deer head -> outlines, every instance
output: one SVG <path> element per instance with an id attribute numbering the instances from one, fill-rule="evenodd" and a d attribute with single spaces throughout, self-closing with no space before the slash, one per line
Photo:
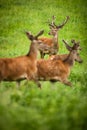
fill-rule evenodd
<path id="1" fill-rule="evenodd" d="M 26 34 L 28 38 L 31 42 L 30 50 L 27 55 L 27 56 L 31 54 L 32 56 L 32 57 L 36 57 L 37 55 L 37 50 L 41 49 L 40 48 L 40 45 L 38 45 L 42 42 L 37 38 L 44 33 L 44 30 L 41 30 L 38 34 L 34 36 L 34 35 L 31 34 L 31 32 L 26 32 Z M 32 54 L 32 53 L 33 53 L 34 54 Z"/>
<path id="2" fill-rule="evenodd" d="M 72 57 L 71 61 L 73 58 L 73 60 L 78 62 L 81 63 L 83 62 L 81 58 L 80 57 L 78 50 L 81 50 L 80 44 L 79 43 L 81 42 L 75 42 L 75 40 L 71 40 L 71 41 L 73 44 L 73 46 L 72 47 L 68 45 L 68 44 L 64 39 L 63 41 L 66 47 L 70 53 L 69 56 L 71 55 L 71 59 Z"/>
<path id="3" fill-rule="evenodd" d="M 31 40 L 32 43 L 36 43 L 37 48 L 40 49 L 40 45 L 41 41 L 37 38 L 40 36 L 44 33 L 44 30 L 41 30 L 38 34 L 34 36 L 34 35 L 31 34 L 31 32 L 26 32 L 26 34 L 29 40 Z"/>

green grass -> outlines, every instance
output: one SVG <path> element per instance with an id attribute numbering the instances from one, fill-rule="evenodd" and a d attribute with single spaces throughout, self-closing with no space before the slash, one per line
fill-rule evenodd
<path id="1" fill-rule="evenodd" d="M 60 49 L 59 53 L 68 53 L 63 44 L 62 39 L 69 41 L 72 39 L 76 39 L 76 40 L 81 42 L 82 51 L 81 52 L 81 56 L 83 60 L 83 64 L 76 63 L 72 69 L 69 79 L 72 83 L 73 87 L 71 88 L 60 83 L 51 84 L 50 82 L 41 82 L 42 86 L 41 91 L 34 83 L 30 82 L 26 83 L 24 80 L 21 84 L 21 88 L 17 89 L 15 83 L 2 82 L 0 89 L 0 130 L 45 130 L 87 130 L 87 57 L 86 59 L 87 53 L 87 25 L 86 27 L 87 19 L 87 2 L 82 0 L 43 0 L 0 0 L 0 57 L 13 57 L 21 55 L 25 55 L 29 50 L 30 42 L 27 38 L 25 34 L 25 30 L 31 31 L 34 35 L 42 29 L 45 31 L 44 36 L 49 37 L 48 32 L 49 32 L 49 28 L 46 22 L 50 18 L 54 15 L 56 16 L 56 23 L 59 24 L 64 20 L 66 16 L 70 16 L 70 19 L 64 28 L 59 31 L 59 37 Z"/>

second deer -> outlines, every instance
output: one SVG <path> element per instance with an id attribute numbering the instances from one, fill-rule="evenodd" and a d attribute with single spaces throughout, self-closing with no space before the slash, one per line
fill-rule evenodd
<path id="1" fill-rule="evenodd" d="M 64 59 L 63 57 L 62 60 L 59 58 L 55 58 L 52 60 L 53 59 L 43 60 L 45 59 L 38 60 L 37 64 L 38 70 L 38 78 L 39 80 L 52 81 L 59 81 L 66 85 L 71 86 L 72 86 L 71 82 L 67 80 L 69 79 L 68 78 L 70 74 L 71 68 L 76 60 L 77 62 L 82 63 L 82 60 L 79 55 L 78 50 L 81 50 L 80 46 L 78 42 L 76 43 L 74 40 L 73 45 L 72 47 L 68 45 L 66 41 L 63 40 L 63 43 L 64 41 L 66 47 L 69 51 L 69 54 L 65 55 Z"/>
<path id="2" fill-rule="evenodd" d="M 49 34 L 50 36 L 51 34 L 52 38 L 42 37 L 38 39 L 41 40 L 42 44 L 39 46 L 41 46 L 39 50 L 40 50 L 41 58 L 44 58 L 45 54 L 53 55 L 57 54 L 57 53 L 59 49 L 58 35 L 58 31 L 62 28 L 63 28 L 63 27 L 67 22 L 69 18 L 69 16 L 67 16 L 64 22 L 60 25 L 56 25 L 54 19 L 55 21 L 55 16 L 52 17 L 52 22 L 49 22 L 50 31 Z"/>

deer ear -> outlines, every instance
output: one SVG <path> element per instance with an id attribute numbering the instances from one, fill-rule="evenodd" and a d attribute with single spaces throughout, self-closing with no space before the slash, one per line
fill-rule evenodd
<path id="1" fill-rule="evenodd" d="M 33 34 L 32 36 L 31 32 L 25 32 L 27 36 L 29 39 L 30 40 L 32 41 L 33 39 Z"/>
<path id="2" fill-rule="evenodd" d="M 61 40 L 63 41 L 65 45 L 69 52 L 70 51 L 72 50 L 72 46 L 71 48 L 65 40 Z"/>
<path id="3" fill-rule="evenodd" d="M 35 37 L 36 39 L 45 32 L 43 31 L 45 30 L 41 30 Z"/>

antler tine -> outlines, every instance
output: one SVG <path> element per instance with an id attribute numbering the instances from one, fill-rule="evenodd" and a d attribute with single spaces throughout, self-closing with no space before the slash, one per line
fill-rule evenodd
<path id="1" fill-rule="evenodd" d="M 66 19 L 61 25 L 57 26 L 57 28 L 61 28 L 66 24 L 69 19 L 69 16 L 67 16 Z"/>
<path id="2" fill-rule="evenodd" d="M 55 25 L 55 22 L 54 21 L 56 17 L 53 15 L 52 18 L 52 23 L 50 24 Z"/>
<path id="3" fill-rule="evenodd" d="M 50 19 L 48 19 L 48 21 L 46 23 L 50 24 Z"/>
<path id="4" fill-rule="evenodd" d="M 65 40 L 61 40 L 65 43 L 66 48 L 70 51 L 72 50 L 72 46 L 71 48 Z"/>
<path id="5" fill-rule="evenodd" d="M 56 17 L 53 15 L 52 18 L 52 22 L 50 22 L 50 19 L 48 22 L 50 27 L 54 28 L 56 26 L 54 21 Z"/>
<path id="6" fill-rule="evenodd" d="M 66 44 L 68 45 L 68 43 L 63 39 L 62 41 Z"/>
<path id="7" fill-rule="evenodd" d="M 80 44 L 80 41 L 76 42 L 79 44 Z"/>
<path id="8" fill-rule="evenodd" d="M 72 38 L 71 43 L 75 44 L 77 42 L 73 39 Z"/>
<path id="9" fill-rule="evenodd" d="M 79 41 L 77 42 L 73 39 L 70 41 L 74 44 L 73 47 L 74 48 L 78 50 L 82 50 L 79 44 L 81 43 Z"/>
<path id="10" fill-rule="evenodd" d="M 73 39 L 70 41 L 74 44 L 80 44 L 80 41 L 77 42 Z"/>

